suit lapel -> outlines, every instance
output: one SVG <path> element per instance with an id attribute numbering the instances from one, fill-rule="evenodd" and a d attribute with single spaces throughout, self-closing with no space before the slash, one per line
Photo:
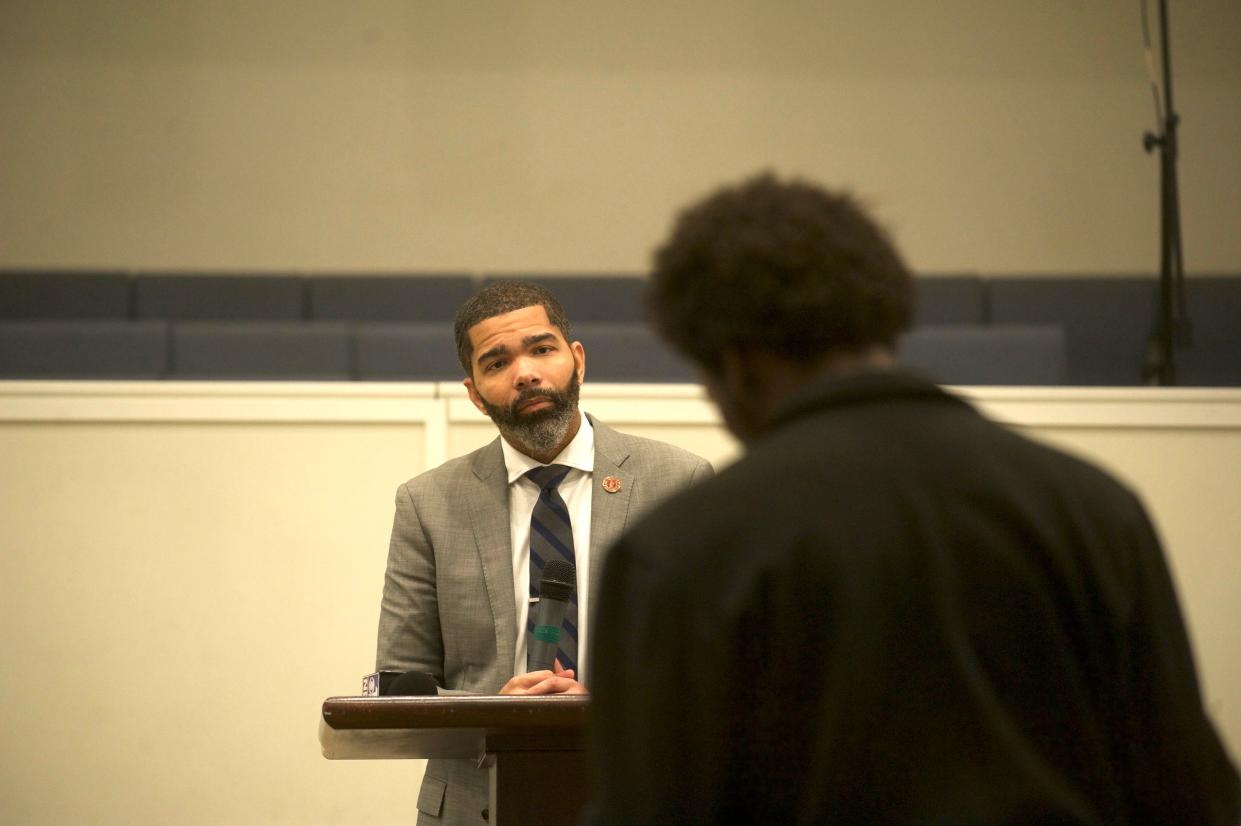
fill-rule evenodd
<path id="1" fill-rule="evenodd" d="M 513 556 L 511 545 L 508 484 L 502 450 L 498 439 L 476 453 L 471 469 L 478 481 L 468 500 L 472 527 L 481 563 L 495 627 L 499 663 L 505 667 L 514 661 L 516 644 L 516 609 L 514 601 Z"/>
<path id="2" fill-rule="evenodd" d="M 475 454 L 470 468 L 477 481 L 468 497 L 471 525 L 483 571 L 488 598 L 494 620 L 499 662 L 505 664 L 514 661 L 516 646 L 516 621 L 507 475 L 498 438 Z M 629 464 L 630 452 L 625 437 L 591 417 L 595 440 L 595 461 L 591 493 L 591 536 L 590 597 L 592 605 L 597 605 L 598 591 L 608 550 L 624 532 L 634 487 L 637 483 L 636 468 Z M 620 481 L 620 488 L 614 494 L 604 490 L 603 481 L 610 476 Z"/>
<path id="3" fill-rule="evenodd" d="M 592 479 L 591 508 L 591 524 L 590 605 L 597 605 L 598 590 L 602 575 L 607 551 L 620 537 L 625 527 L 636 477 L 632 464 L 625 468 L 630 453 L 623 436 L 590 416 L 595 438 L 595 461 Z M 604 487 L 604 480 L 614 476 L 620 483 L 620 489 L 610 494 Z"/>

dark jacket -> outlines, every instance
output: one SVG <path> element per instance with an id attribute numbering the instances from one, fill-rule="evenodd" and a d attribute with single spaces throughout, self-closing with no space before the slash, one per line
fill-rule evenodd
<path id="1" fill-rule="evenodd" d="M 1184 626 L 1162 549 L 1136 496 L 1101 470 L 990 422 L 963 401 L 916 377 L 893 371 L 817 383 L 795 401 L 733 467 L 663 504 L 619 542 L 604 574 L 592 653 L 596 823 L 1237 824 L 1241 813 L 1237 775 L 1204 711 Z"/>

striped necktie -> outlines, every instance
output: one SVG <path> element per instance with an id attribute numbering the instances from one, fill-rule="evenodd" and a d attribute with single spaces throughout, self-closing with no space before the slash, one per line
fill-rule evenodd
<path id="1" fill-rule="evenodd" d="M 566 504 L 557 489 L 571 469 L 566 465 L 549 465 L 535 468 L 524 474 L 540 488 L 538 499 L 532 511 L 530 538 L 530 593 L 532 598 L 539 596 L 539 586 L 544 565 L 552 559 L 561 559 L 576 565 L 571 520 Z M 577 670 L 578 608 L 578 596 L 576 587 L 571 595 L 557 652 L 557 658 L 565 669 Z M 528 615 L 527 632 L 532 633 L 534 629 L 534 609 Z"/>

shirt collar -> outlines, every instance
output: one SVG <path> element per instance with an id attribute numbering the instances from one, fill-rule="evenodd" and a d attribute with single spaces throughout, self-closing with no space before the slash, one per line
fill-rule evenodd
<path id="1" fill-rule="evenodd" d="M 589 473 L 593 472 L 594 456 L 594 433 L 588 417 L 584 411 L 579 411 L 581 423 L 577 433 L 571 441 L 549 464 L 560 464 Z M 528 471 L 543 464 L 516 449 L 502 436 L 500 440 L 509 484 L 524 476 Z"/>

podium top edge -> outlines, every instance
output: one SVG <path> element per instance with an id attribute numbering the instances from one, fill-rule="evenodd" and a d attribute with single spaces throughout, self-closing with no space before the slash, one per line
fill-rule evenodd
<path id="1" fill-rule="evenodd" d="M 560 695 L 546 696 L 451 695 L 422 697 L 330 697 L 322 705 L 322 719 L 326 725 L 336 730 L 433 728 L 442 729 L 557 729 L 581 727 L 585 724 L 589 707 L 589 695 Z"/>

